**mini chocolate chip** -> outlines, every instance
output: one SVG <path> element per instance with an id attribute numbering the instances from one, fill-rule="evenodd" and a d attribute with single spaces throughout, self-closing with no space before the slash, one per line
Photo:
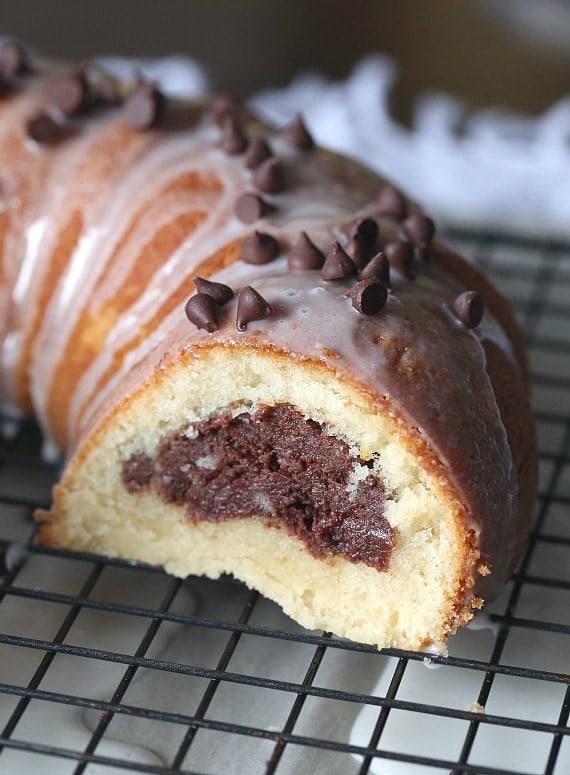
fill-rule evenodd
<path id="1" fill-rule="evenodd" d="M 389 288 L 391 287 L 390 278 L 390 265 L 386 256 L 382 251 L 375 255 L 366 266 L 360 271 L 359 276 L 361 280 L 368 279 L 376 279 L 383 283 Z"/>
<path id="2" fill-rule="evenodd" d="M 270 306 L 264 298 L 255 290 L 251 286 L 247 286 L 241 290 L 238 297 L 236 319 L 236 325 L 239 331 L 244 331 L 249 323 L 257 320 L 261 320 L 269 316 L 272 311 Z"/>
<path id="3" fill-rule="evenodd" d="M 327 256 L 322 269 L 321 275 L 324 280 L 334 280 L 343 279 L 357 274 L 357 267 L 355 263 L 341 246 L 339 242 L 334 242 Z"/>
<path id="4" fill-rule="evenodd" d="M 69 116 L 79 113 L 86 107 L 89 95 L 89 89 L 85 73 L 81 70 L 69 72 L 59 77 L 55 83 L 52 97 L 54 105 L 64 113 Z"/>
<path id="5" fill-rule="evenodd" d="M 350 238 L 359 240 L 365 247 L 372 248 L 376 245 L 379 230 L 377 221 L 370 217 L 361 217 L 351 222 L 348 226 L 348 233 Z"/>
<path id="6" fill-rule="evenodd" d="M 221 149 L 229 155 L 235 155 L 240 154 L 247 148 L 247 139 L 242 130 L 240 122 L 235 115 L 231 113 L 223 114 L 221 122 L 222 136 L 220 143 Z"/>
<path id="7" fill-rule="evenodd" d="M 395 187 L 391 185 L 386 185 L 381 191 L 374 207 L 374 214 L 381 216 L 390 216 L 397 219 L 402 219 L 406 216 L 407 210 L 407 203 L 403 194 Z"/>
<path id="8" fill-rule="evenodd" d="M 453 310 L 460 322 L 470 329 L 476 328 L 480 323 L 482 319 L 484 311 L 484 303 L 480 294 L 475 291 L 466 291 L 457 296 L 452 306 Z"/>
<path id="9" fill-rule="evenodd" d="M 12 40 L 8 40 L 0 48 L 0 75 L 6 79 L 11 80 L 19 75 L 25 74 L 31 71 L 29 55 L 26 49 L 18 42 Z"/>
<path id="10" fill-rule="evenodd" d="M 358 281 L 350 290 L 348 294 L 352 301 L 353 307 L 362 314 L 367 315 L 372 315 L 377 313 L 385 306 L 387 298 L 387 288 L 383 283 L 376 279 L 371 278 Z"/>
<path id="11" fill-rule="evenodd" d="M 418 248 L 424 257 L 427 257 L 427 252 L 429 248 L 435 232 L 435 226 L 433 221 L 429 218 L 423 215 L 417 214 L 413 214 L 405 220 L 402 226 L 403 231 L 416 248 Z"/>
<path id="12" fill-rule="evenodd" d="M 133 128 L 141 131 L 156 127 L 161 121 L 164 114 L 166 101 L 164 96 L 153 82 L 140 81 L 124 105 L 124 118 Z"/>
<path id="13" fill-rule="evenodd" d="M 274 260 L 279 255 L 280 249 L 279 244 L 275 238 L 269 234 L 256 231 L 251 235 L 245 239 L 241 246 L 240 258 L 246 263 L 256 265 L 260 265 L 268 263 Z"/>
<path id="14" fill-rule="evenodd" d="M 40 144 L 52 145 L 59 142 L 70 133 L 70 129 L 60 122 L 53 116 L 46 112 L 40 112 L 31 117 L 26 124 L 26 130 L 29 137 L 36 142 Z"/>
<path id="15" fill-rule="evenodd" d="M 235 204 L 234 211 L 239 220 L 247 224 L 253 223 L 263 217 L 270 212 L 272 208 L 266 201 L 256 194 L 250 193 L 244 193 L 238 197 Z"/>
<path id="16" fill-rule="evenodd" d="M 270 158 L 261 163 L 253 173 L 252 181 L 256 188 L 265 193 L 272 194 L 281 192 L 285 187 L 285 176 L 282 163 L 277 158 Z"/>
<path id="17" fill-rule="evenodd" d="M 198 277 L 194 277 L 193 280 L 197 290 L 200 294 L 205 294 L 213 298 L 218 305 L 222 306 L 232 299 L 234 295 L 233 290 L 227 285 Z"/>
<path id="18" fill-rule="evenodd" d="M 241 123 L 243 107 L 232 95 L 226 94 L 219 94 L 214 96 L 210 104 L 213 121 L 221 128 L 227 116 L 231 115 Z"/>
<path id="19" fill-rule="evenodd" d="M 113 106 L 121 104 L 124 100 L 119 80 L 110 73 L 104 71 L 100 71 L 97 77 L 92 84 L 95 95 L 102 103 Z"/>
<path id="20" fill-rule="evenodd" d="M 207 293 L 199 292 L 187 301 L 184 309 L 189 320 L 199 329 L 204 329 L 210 333 L 219 330 L 219 312 L 218 307 L 213 297 Z"/>
<path id="21" fill-rule="evenodd" d="M 281 136 L 287 143 L 300 150 L 307 151 L 311 150 L 314 146 L 314 141 L 305 124 L 301 114 L 297 114 L 295 118 L 281 130 Z"/>
<path id="22" fill-rule="evenodd" d="M 301 232 L 297 242 L 288 255 L 288 268 L 291 270 L 314 270 L 321 269 L 325 262 L 325 255 L 310 239 L 305 231 Z"/>
<path id="23" fill-rule="evenodd" d="M 267 141 L 261 137 L 257 136 L 250 139 L 244 158 L 244 164 L 246 168 L 252 170 L 258 167 L 263 162 L 273 156 L 273 153 Z"/>
<path id="24" fill-rule="evenodd" d="M 407 279 L 414 279 L 415 275 L 412 267 L 414 255 L 414 249 L 411 243 L 401 240 L 395 240 L 388 243 L 384 246 L 383 250 L 389 262 L 390 266 Z"/>
<path id="25" fill-rule="evenodd" d="M 3 77 L 0 72 L 0 98 L 5 97 L 12 93 L 14 90 L 13 84 Z"/>

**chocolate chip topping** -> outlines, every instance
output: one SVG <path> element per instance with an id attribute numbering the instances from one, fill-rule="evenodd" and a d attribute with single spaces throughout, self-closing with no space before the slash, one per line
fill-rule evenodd
<path id="1" fill-rule="evenodd" d="M 288 268 L 291 270 L 299 269 L 300 270 L 314 270 L 321 269 L 325 262 L 325 255 L 310 239 L 304 230 L 300 235 L 296 244 L 288 254 Z"/>
<path id="2" fill-rule="evenodd" d="M 89 97 L 89 88 L 85 73 L 82 69 L 78 69 L 71 72 L 66 73 L 58 78 L 55 84 L 52 97 L 54 105 L 66 115 L 70 116 L 79 113 L 87 106 Z"/>
<path id="3" fill-rule="evenodd" d="M 383 283 L 387 288 L 391 288 L 390 275 L 390 265 L 386 256 L 382 251 L 375 255 L 366 266 L 360 271 L 359 276 L 361 280 L 375 279 Z"/>
<path id="4" fill-rule="evenodd" d="M 260 265 L 268 263 L 274 260 L 279 255 L 280 249 L 279 244 L 275 238 L 271 235 L 263 232 L 256 231 L 251 235 L 245 239 L 241 246 L 240 258 L 246 263 L 256 265 Z"/>
<path id="5" fill-rule="evenodd" d="M 216 332 L 219 328 L 219 312 L 218 307 L 213 297 L 207 293 L 199 292 L 188 300 L 185 306 L 185 312 L 190 322 L 200 329 L 204 329 L 210 333 Z"/>
<path id="6" fill-rule="evenodd" d="M 337 241 L 333 243 L 324 263 L 321 274 L 324 280 L 337 280 L 346 278 L 357 274 L 357 267 L 355 263 Z"/>
<path id="7" fill-rule="evenodd" d="M 350 290 L 348 294 L 352 301 L 352 306 L 360 313 L 366 315 L 373 315 L 380 311 L 385 305 L 387 298 L 387 289 L 384 283 L 372 278 L 358 281 Z"/>
<path id="8" fill-rule="evenodd" d="M 97 73 L 90 83 L 96 98 L 102 103 L 106 105 L 120 105 L 124 100 L 124 96 L 122 92 L 120 82 L 115 76 L 108 72 L 97 68 Z"/>
<path id="9" fill-rule="evenodd" d="M 227 285 L 198 277 L 194 277 L 193 280 L 197 290 L 200 294 L 205 294 L 213 298 L 217 305 L 222 306 L 232 299 L 234 295 L 233 290 Z"/>
<path id="10" fill-rule="evenodd" d="M 222 136 L 220 143 L 222 150 L 229 155 L 235 155 L 240 154 L 247 148 L 247 139 L 242 129 L 241 124 L 237 117 L 232 113 L 227 113 L 223 115 L 221 122 Z"/>
<path id="11" fill-rule="evenodd" d="M 6 97 L 14 91 L 13 84 L 2 76 L 0 72 L 0 97 Z"/>
<path id="12" fill-rule="evenodd" d="M 435 224 L 431 219 L 423 215 L 417 214 L 413 214 L 404 221 L 402 228 L 405 234 L 415 247 L 419 249 L 424 257 L 427 257 L 427 252 L 429 248 L 435 232 Z"/>
<path id="13" fill-rule="evenodd" d="M 347 251 L 360 270 L 365 266 L 376 251 L 376 247 L 378 235 L 378 224 L 373 218 L 366 217 L 364 218 L 359 218 L 349 223 L 343 230 L 348 234 L 349 240 L 347 247 Z"/>
<path id="14" fill-rule="evenodd" d="M 407 203 L 403 194 L 395 187 L 391 185 L 386 185 L 381 191 L 376 202 L 374 209 L 374 214 L 381 216 L 390 216 L 399 219 L 405 218 L 407 211 Z"/>
<path id="15" fill-rule="evenodd" d="M 237 198 L 234 208 L 234 211 L 239 220 L 247 224 L 253 223 L 268 214 L 272 208 L 266 201 L 256 194 L 250 193 L 245 193 Z"/>
<path id="16" fill-rule="evenodd" d="M 142 81 L 135 88 L 133 92 L 125 104 L 124 111 L 124 118 L 133 128 L 141 131 L 153 128 L 160 124 L 164 114 L 165 106 L 165 98 L 154 83 Z"/>
<path id="17" fill-rule="evenodd" d="M 51 145 L 59 142 L 69 135 L 71 130 L 50 114 L 46 112 L 40 112 L 29 118 L 26 124 L 26 130 L 29 138 L 40 144 Z"/>
<path id="18" fill-rule="evenodd" d="M 247 147 L 244 158 L 244 163 L 247 169 L 254 170 L 263 162 L 273 156 L 273 153 L 267 141 L 261 137 L 257 136 L 252 138 L 251 138 Z"/>
<path id="19" fill-rule="evenodd" d="M 285 175 L 282 163 L 277 158 L 270 158 L 263 162 L 255 169 L 252 180 L 255 187 L 264 193 L 273 194 L 283 191 L 285 187 Z"/>
<path id="20" fill-rule="evenodd" d="M 31 69 L 29 57 L 27 50 L 18 42 L 13 40 L 8 40 L 0 48 L 0 76 L 9 81 L 20 75 L 28 73 Z"/>
<path id="21" fill-rule="evenodd" d="M 457 296 L 452 306 L 453 311 L 461 323 L 470 329 L 476 328 L 480 323 L 482 319 L 484 311 L 484 303 L 480 294 L 475 291 L 467 291 Z"/>
<path id="22" fill-rule="evenodd" d="M 246 286 L 239 294 L 237 304 L 236 325 L 239 331 L 245 331 L 249 323 L 257 320 L 261 320 L 269 316 L 272 311 L 270 306 L 262 296 L 250 286 Z"/>
<path id="23" fill-rule="evenodd" d="M 243 107 L 232 95 L 226 94 L 218 94 L 212 99 L 211 108 L 212 117 L 215 124 L 222 128 L 225 118 L 231 115 L 240 122 L 242 117 Z"/>
<path id="24" fill-rule="evenodd" d="M 414 249 L 411 243 L 400 240 L 395 240 L 386 244 L 383 250 L 388 260 L 391 267 L 407 279 L 414 279 L 415 275 L 413 268 Z"/>
<path id="25" fill-rule="evenodd" d="M 300 150 L 307 151 L 311 150 L 314 146 L 314 141 L 311 135 L 307 129 L 301 114 L 297 114 L 295 118 L 287 125 L 283 129 L 281 133 L 282 138 L 289 144 Z"/>

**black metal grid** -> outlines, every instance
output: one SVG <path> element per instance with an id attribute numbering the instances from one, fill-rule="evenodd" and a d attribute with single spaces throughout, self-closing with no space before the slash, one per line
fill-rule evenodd
<path id="1" fill-rule="evenodd" d="M 540 489 L 535 526 L 518 571 L 477 629 L 465 630 L 452 639 L 448 657 L 371 648 L 300 629 L 263 598 L 232 581 L 176 580 L 153 568 L 34 546 L 32 510 L 47 503 L 57 466 L 41 461 L 39 432 L 32 424 L 5 422 L 0 451 L 0 665 L 0 771 L 14 773 L 224 773 L 317 773 L 402 775 L 418 773 L 560 775 L 570 772 L 569 709 L 570 609 L 570 245 L 464 232 L 449 235 L 466 252 L 476 257 L 511 300 L 525 330 L 534 370 L 534 396 L 541 451 Z"/>

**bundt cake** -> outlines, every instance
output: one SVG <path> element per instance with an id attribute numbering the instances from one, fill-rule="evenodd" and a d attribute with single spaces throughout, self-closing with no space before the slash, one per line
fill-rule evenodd
<path id="1" fill-rule="evenodd" d="M 46 64 L 12 41 L 0 48 L 0 329 L 2 334 L 1 389 L 3 409 L 34 414 L 47 437 L 66 452 L 67 462 L 50 510 L 38 513 L 40 543 L 161 565 L 176 576 L 232 574 L 277 602 L 300 624 L 378 646 L 419 649 L 443 642 L 500 590 L 515 565 L 529 528 L 535 489 L 536 454 L 521 333 L 504 299 L 474 266 L 445 245 L 430 219 L 400 191 L 352 161 L 316 147 L 300 116 L 281 130 L 268 129 L 225 94 L 195 103 L 171 99 L 141 77 L 125 84 L 93 62 L 71 67 Z"/>

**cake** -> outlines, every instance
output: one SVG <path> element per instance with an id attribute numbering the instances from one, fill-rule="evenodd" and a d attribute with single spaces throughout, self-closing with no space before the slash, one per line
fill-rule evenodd
<path id="1" fill-rule="evenodd" d="M 47 64 L 11 41 L 0 49 L 0 266 L 1 389 L 3 409 L 35 415 L 46 437 L 66 453 L 66 465 L 49 511 L 38 511 L 40 543 L 158 565 L 178 576 L 231 574 L 275 601 L 301 625 L 377 646 L 420 649 L 442 643 L 499 592 L 514 568 L 529 530 L 536 485 L 536 449 L 522 336 L 506 301 L 478 269 L 446 244 L 430 218 L 399 189 L 353 161 L 316 146 L 300 115 L 283 128 L 268 128 L 226 94 L 191 103 L 166 97 L 153 82 L 121 82 L 94 62 L 75 66 Z"/>

